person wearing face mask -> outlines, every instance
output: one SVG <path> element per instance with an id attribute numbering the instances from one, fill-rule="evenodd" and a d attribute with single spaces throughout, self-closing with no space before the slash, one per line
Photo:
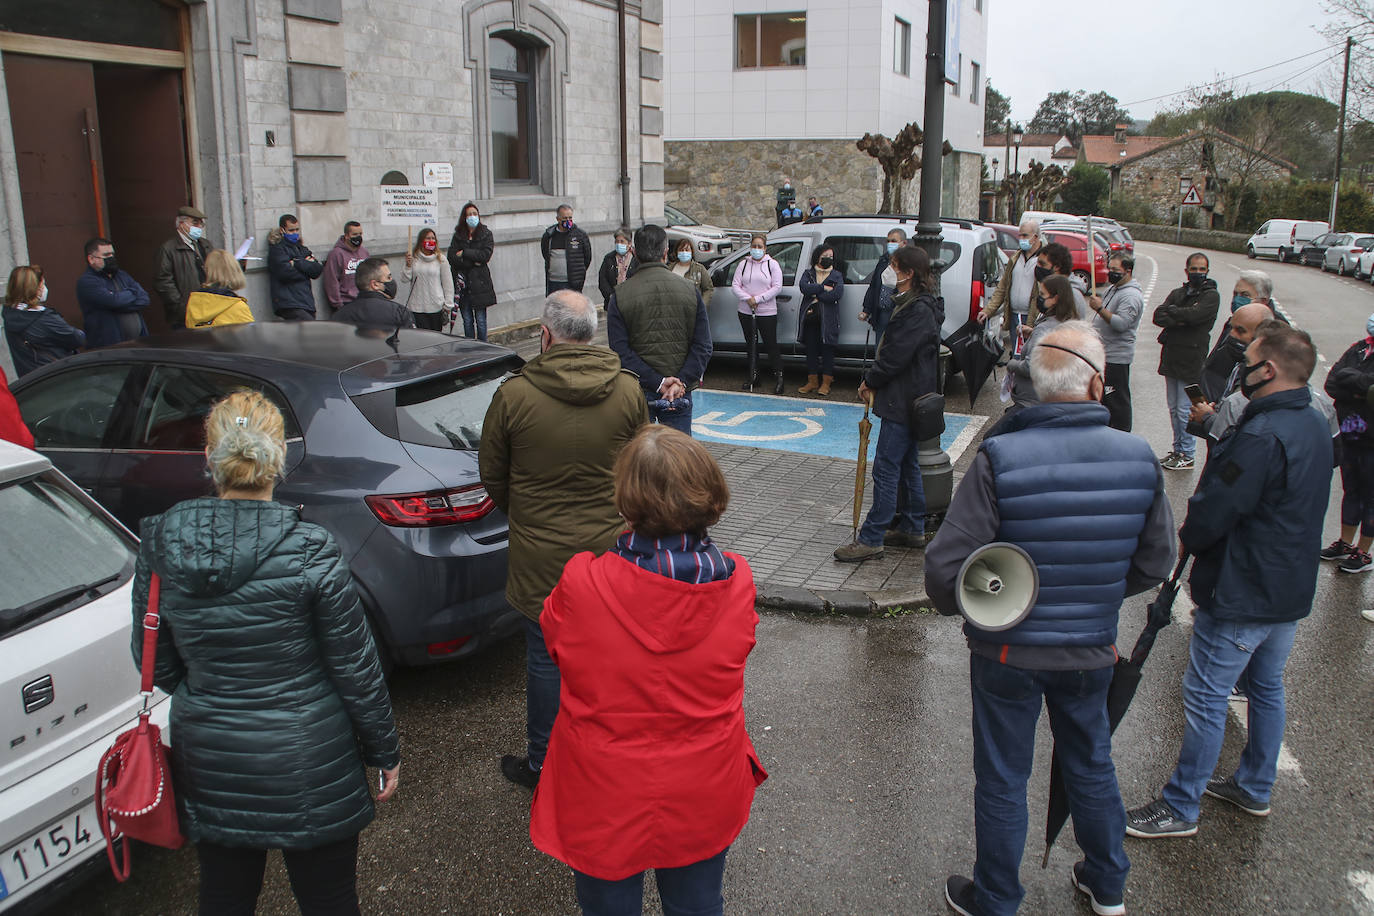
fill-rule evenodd
<path id="1" fill-rule="evenodd" d="M 77 280 L 76 289 L 78 303 L 82 311 L 87 347 L 92 349 L 146 336 L 149 332 L 141 314 L 150 302 L 148 294 L 118 263 L 112 241 L 104 238 L 93 238 L 83 246 L 88 267 Z"/>
<path id="2" fill-rule="evenodd" d="M 870 276 L 869 284 L 859 316 L 860 320 L 867 321 L 873 329 L 874 348 L 880 343 L 892 311 L 892 305 L 896 282 L 891 263 L 892 256 L 907 243 L 906 231 L 895 227 L 887 234 L 884 252 L 880 255 Z"/>
<path id="3" fill-rule="evenodd" d="M 1321 552 L 1321 559 L 1338 563 L 1341 570 L 1354 573 L 1367 571 L 1374 567 L 1370 548 L 1374 541 L 1374 410 L 1370 403 L 1370 394 L 1374 387 L 1374 313 L 1366 319 L 1366 336 L 1352 344 L 1332 367 L 1325 381 L 1324 390 L 1334 401 L 1339 420 L 1342 496 L 1340 512 L 1340 536 Z"/>
<path id="4" fill-rule="evenodd" d="M 564 203 L 556 209 L 556 223 L 545 230 L 541 239 L 541 252 L 545 266 L 546 296 L 558 290 L 572 290 L 580 293 L 584 290 L 586 276 L 592 263 L 593 253 L 588 234 L 575 224 L 573 208 Z"/>
<path id="5" fill-rule="evenodd" d="M 796 204 L 795 199 L 787 202 L 778 215 L 778 225 L 780 227 L 803 221 L 806 217 L 800 207 Z"/>
<path id="6" fill-rule="evenodd" d="M 363 244 L 363 227 L 359 222 L 351 220 L 345 223 L 343 232 L 336 242 L 325 262 L 323 283 L 326 298 L 332 309 L 337 310 L 357 297 L 361 289 L 356 280 L 356 271 L 359 265 L 371 256 Z"/>
<path id="7" fill-rule="evenodd" d="M 636 273 L 639 265 L 629 229 L 623 227 L 614 232 L 614 247 L 604 258 L 598 274 L 598 287 L 605 302 L 609 302 L 617 286 Z"/>
<path id="8" fill-rule="evenodd" d="M 1230 331 L 1235 312 L 1249 304 L 1261 304 L 1269 311 L 1267 316 L 1288 323 L 1275 307 L 1272 297 L 1273 283 L 1268 274 L 1258 270 L 1245 270 L 1240 272 L 1234 287 L 1229 309 L 1225 313 L 1225 320 L 1216 342 L 1204 363 L 1199 384 L 1207 400 L 1214 403 L 1222 399 L 1232 386 L 1228 384 L 1235 368 L 1244 352 L 1234 350 L 1234 345 L 1230 343 Z"/>
<path id="9" fill-rule="evenodd" d="M 749 255 L 741 261 L 734 278 L 732 288 L 739 301 L 738 312 L 746 347 L 755 345 L 750 337 L 760 337 L 767 349 L 775 379 L 774 394 L 779 395 L 784 393 L 781 353 L 777 337 L 777 309 L 776 298 L 782 287 L 782 271 L 776 260 L 766 253 L 766 236 L 756 235 L 751 239 Z M 746 380 L 742 387 L 751 391 L 759 382 L 756 368 L 755 377 Z"/>
<path id="10" fill-rule="evenodd" d="M 1189 579 L 1190 594 L 1196 606 L 1182 691 L 1186 722 L 1177 765 L 1157 800 L 1127 812 L 1126 834 L 1143 839 L 1191 836 L 1198 833 L 1202 795 L 1207 794 L 1253 817 L 1268 816 L 1286 724 L 1284 672 L 1299 621 L 1310 614 L 1316 589 L 1324 517 L 1330 494 L 1332 446 L 1325 420 L 1312 408 L 1308 383 L 1318 358 L 1309 334 L 1290 327 L 1266 325 L 1246 350 L 1240 385 L 1249 402 L 1239 426 L 1215 448 L 1203 471 L 1179 534 L 1180 546 L 1194 557 Z M 1214 773 L 1225 737 L 1229 695 L 1243 672 L 1248 676 L 1248 729 L 1237 769 L 1229 777 Z"/>
<path id="11" fill-rule="evenodd" d="M 174 329 L 186 327 L 185 314 L 186 302 L 190 295 L 202 287 L 206 278 L 205 260 L 216 247 L 204 236 L 205 214 L 195 207 L 183 206 L 178 211 L 175 223 L 175 235 L 160 246 L 157 253 L 154 288 L 163 304 L 168 324 Z"/>
<path id="12" fill-rule="evenodd" d="M 1025 323 L 1038 295 L 1038 257 L 1042 245 L 1038 219 L 1025 219 L 1019 227 L 1019 253 L 1005 266 L 997 287 L 978 316 L 979 322 L 984 322 L 996 315 L 1001 314 L 1003 332 L 1016 334 L 1020 325 Z"/>
<path id="13" fill-rule="evenodd" d="M 1134 256 L 1118 252 L 1110 257 L 1108 264 L 1108 280 L 1110 285 L 1102 296 L 1093 295 L 1086 301 L 1094 314 L 1092 326 L 1102 340 L 1106 350 L 1105 385 L 1107 390 L 1102 402 L 1109 412 L 1109 427 L 1128 432 L 1132 430 L 1133 418 L 1130 388 L 1130 370 L 1136 344 L 1137 331 L 1144 307 L 1143 293 L 1139 284 L 1133 277 Z"/>
<path id="14" fill-rule="evenodd" d="M 494 236 L 488 226 L 481 222 L 480 213 L 475 203 L 469 201 L 463 208 L 448 249 L 448 257 L 465 335 L 469 339 L 487 340 L 487 309 L 497 303 L 489 262 L 494 252 Z"/>
<path id="15" fill-rule="evenodd" d="M 437 235 L 433 229 L 425 227 L 417 234 L 414 249 L 407 253 L 401 279 L 410 285 L 405 304 L 413 316 L 417 328 L 442 332 L 448 310 L 454 301 L 454 290 L 451 269 L 442 260 L 439 253 Z"/>
<path id="16" fill-rule="evenodd" d="M 1205 254 L 1197 251 L 1186 259 L 1186 284 L 1171 291 L 1153 315 L 1153 323 L 1162 328 L 1158 338 L 1161 348 L 1158 373 L 1164 377 L 1173 434 L 1173 448 L 1159 460 L 1166 470 L 1188 470 L 1194 467 L 1196 440 L 1187 430 L 1191 402 L 1186 393 L 1187 386 L 1199 383 L 1210 337 L 1220 305 L 1216 282 L 1208 278 L 1209 260 Z"/>
<path id="17" fill-rule="evenodd" d="M 1225 353 L 1234 360 L 1230 374 L 1221 384 L 1210 391 L 1204 385 L 1203 390 L 1207 400 L 1191 405 L 1188 430 L 1192 435 L 1206 439 L 1209 448 L 1239 420 L 1239 412 L 1244 410 L 1246 402 L 1243 397 L 1239 399 L 1239 408 L 1229 408 L 1227 417 L 1219 420 L 1219 413 L 1231 394 L 1238 392 L 1245 351 L 1254 338 L 1259 326 L 1272 317 L 1267 307 L 1259 303 L 1250 303 L 1237 308 L 1228 321 L 1228 335 L 1225 342 Z"/>
<path id="18" fill-rule="evenodd" d="M 324 266 L 301 241 L 301 226 L 294 214 L 281 214 L 277 227 L 268 236 L 268 255 L 267 262 L 273 311 L 283 321 L 314 320 L 316 316 L 316 303 L 311 281 L 321 276 Z"/>
<path id="19" fill-rule="evenodd" d="M 834 380 L 835 347 L 839 336 L 839 303 L 843 294 L 844 282 L 843 272 L 836 267 L 833 247 L 820 245 L 813 251 L 812 266 L 803 273 L 798 284 L 803 297 L 797 340 L 805 345 L 808 380 L 798 391 L 803 394 L 815 392 L 822 397 L 828 396 Z"/>
<path id="20" fill-rule="evenodd" d="M 40 366 L 71 355 L 86 344 L 85 332 L 71 326 L 54 310 L 45 306 L 49 293 L 41 268 L 35 265 L 15 267 L 9 277 L 5 292 L 3 315 L 4 331 L 18 378 Z"/>
<path id="21" fill-rule="evenodd" d="M 673 246 L 674 254 L 669 263 L 673 273 L 685 279 L 697 288 L 704 302 L 708 305 L 714 289 L 709 272 L 694 258 L 693 245 L 690 239 L 682 238 Z"/>
<path id="22" fill-rule="evenodd" d="M 369 258 L 357 266 L 356 275 L 359 292 L 356 298 L 334 313 L 333 320 L 350 323 L 364 329 L 394 331 L 402 328 L 412 328 L 416 326 L 413 315 L 407 307 L 394 301 L 397 293 L 397 284 L 391 273 L 389 263 L 381 258 Z"/>
<path id="23" fill-rule="evenodd" d="M 859 398 L 873 403 L 873 412 L 882 420 L 872 466 L 873 494 L 871 508 L 854 542 L 835 549 L 834 558 L 842 562 L 857 562 L 883 556 L 884 546 L 925 547 L 925 504 L 923 480 L 918 461 L 918 443 L 912 423 L 913 401 L 922 395 L 936 391 L 941 327 L 944 319 L 944 299 L 936 294 L 928 256 L 922 248 L 906 247 L 894 254 L 892 263 L 897 279 L 897 295 L 885 336 L 859 388 Z M 906 487 L 906 505 L 898 511 L 898 487 Z"/>
<path id="24" fill-rule="evenodd" d="M 1045 278 L 1042 284 L 1044 295 L 1043 310 L 1023 346 L 1020 356 L 1012 357 L 1007 364 L 1007 370 L 1012 377 L 1012 403 L 1004 414 L 1005 417 L 1027 407 L 1037 404 L 1041 401 L 1033 383 L 1031 371 L 1031 354 L 1042 339 L 1063 325 L 1078 318 L 1074 297 L 1074 291 L 1066 277 L 1053 275 Z"/>
<path id="25" fill-rule="evenodd" d="M 775 212 L 778 226 L 783 225 L 782 220 L 783 211 L 790 208 L 795 202 L 796 193 L 789 179 L 784 178 L 783 185 L 776 190 L 776 197 Z"/>

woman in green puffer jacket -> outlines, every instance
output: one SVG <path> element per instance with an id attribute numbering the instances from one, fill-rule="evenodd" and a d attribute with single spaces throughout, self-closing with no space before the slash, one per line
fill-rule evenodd
<path id="1" fill-rule="evenodd" d="M 170 721 L 175 787 L 183 832 L 197 847 L 200 864 L 200 914 L 251 912 L 262 884 L 267 849 L 282 848 L 294 895 L 304 913 L 356 914 L 357 836 L 375 815 L 364 766 L 381 767 L 384 786 L 376 800 L 385 801 L 396 789 L 399 767 L 398 737 L 378 655 L 346 565 L 331 535 L 270 498 L 285 457 L 283 418 L 274 404 L 256 392 L 242 391 L 218 402 L 206 421 L 207 457 L 219 497 L 188 500 L 144 522 L 134 587 L 132 647 L 135 665 L 141 663 L 142 625 L 151 572 L 162 578 L 155 685 L 173 696 Z"/>

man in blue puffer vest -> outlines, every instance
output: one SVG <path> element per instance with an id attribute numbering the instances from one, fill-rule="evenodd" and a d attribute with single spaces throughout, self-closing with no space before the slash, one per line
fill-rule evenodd
<path id="1" fill-rule="evenodd" d="M 1086 857 L 1073 866 L 1073 881 L 1098 914 L 1124 913 L 1123 890 L 1129 865 L 1123 846 L 1125 814 L 1112 761 L 1106 697 L 1113 673 L 1119 607 L 1126 596 L 1144 591 L 1167 577 L 1175 560 L 1173 520 L 1158 462 L 1144 439 L 1108 427 L 1109 411 L 1103 406 L 1105 351 L 1097 335 L 1086 322 L 1072 321 L 1047 335 L 1031 356 L 1031 374 L 1041 403 L 1023 410 L 983 444 L 954 497 L 943 525 L 926 551 L 926 590 L 939 612 L 959 614 L 956 596 L 960 568 L 973 550 L 998 540 L 1023 547 L 1038 567 L 1039 593 L 1027 618 L 1015 627 L 994 633 L 964 623 L 969 648 L 974 740 L 976 860 L 972 880 L 955 874 L 946 883 L 946 901 L 962 914 L 1014 914 L 1025 894 L 1018 875 L 1027 829 L 1026 787 L 1032 766 L 1035 734 L 1043 696 L 1063 771 L 1076 838 Z"/>
<path id="2" fill-rule="evenodd" d="M 1295 328 L 1266 326 L 1247 347 L 1239 372 L 1240 389 L 1249 400 L 1238 427 L 1213 448 L 1179 534 L 1182 546 L 1196 557 L 1188 584 L 1197 607 L 1183 687 L 1185 730 L 1178 764 L 1158 800 L 1128 812 L 1127 833 L 1140 839 L 1196 835 L 1203 793 L 1257 817 L 1267 816 L 1286 720 L 1283 676 L 1299 620 L 1309 615 L 1316 588 L 1324 516 L 1329 499 L 1332 468 L 1332 441 L 1327 420 L 1312 408 L 1308 381 L 1318 358 L 1310 336 Z M 1248 735 L 1237 771 L 1227 778 L 1213 775 L 1224 737 L 1228 698 L 1242 671 L 1247 673 Z"/>

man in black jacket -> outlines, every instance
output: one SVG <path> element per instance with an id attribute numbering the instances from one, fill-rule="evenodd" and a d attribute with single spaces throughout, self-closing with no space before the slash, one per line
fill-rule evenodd
<path id="1" fill-rule="evenodd" d="M 316 310 L 312 282 L 322 274 L 324 265 L 316 260 L 311 250 L 302 244 L 300 223 L 293 214 L 283 214 L 279 219 L 279 226 L 269 234 L 268 265 L 272 306 L 275 313 L 282 320 L 314 320 Z"/>
<path id="2" fill-rule="evenodd" d="M 574 223 L 572 206 L 565 204 L 558 207 L 556 212 L 557 222 L 546 230 L 541 239 L 541 252 L 545 264 L 546 296 L 558 290 L 583 291 L 586 275 L 592 262 L 592 250 L 588 235 Z"/>
<path id="3" fill-rule="evenodd" d="M 648 401 L 650 419 L 691 435 L 691 389 L 698 387 L 712 352 L 708 315 L 698 288 L 683 281 L 667 267 L 668 238 L 663 228 L 650 223 L 635 232 L 633 242 L 640 269 L 615 288 L 606 305 L 608 344 L 619 355 L 622 367 L 636 374 Z"/>
<path id="4" fill-rule="evenodd" d="M 381 258 L 368 258 L 358 265 L 355 276 L 359 295 L 334 313 L 333 320 L 351 323 L 365 329 L 393 332 L 401 328 L 414 328 L 415 324 L 412 313 L 403 305 L 394 301 L 397 289 L 396 281 L 392 277 L 388 262 Z"/>
<path id="5" fill-rule="evenodd" d="M 1173 448 L 1159 461 L 1166 470 L 1188 470 L 1194 467 L 1196 440 L 1187 430 L 1191 403 L 1185 388 L 1199 382 L 1212 328 L 1219 310 L 1219 296 L 1215 282 L 1208 278 L 1209 260 L 1205 254 L 1197 252 L 1188 257 L 1186 264 L 1187 283 L 1171 292 L 1163 304 L 1154 311 L 1153 323 L 1163 329 L 1158 338 L 1162 348 L 1158 373 L 1165 378 L 1167 399 L 1173 433 Z"/>
<path id="6" fill-rule="evenodd" d="M 1332 448 L 1326 420 L 1312 408 L 1307 382 L 1316 363 L 1316 351 L 1307 333 L 1291 328 L 1267 329 L 1248 346 L 1240 382 L 1250 401 L 1236 430 L 1214 448 L 1179 533 L 1181 546 L 1195 557 L 1189 584 L 1196 610 L 1183 691 L 1186 724 L 1178 765 L 1157 800 L 1127 813 L 1127 835 L 1144 838 L 1191 836 L 1197 832 L 1201 797 L 1204 793 L 1258 817 L 1267 816 L 1285 725 L 1283 674 L 1299 620 L 1309 615 L 1316 587 L 1323 522 L 1330 491 Z M 1243 671 L 1248 679 L 1248 735 L 1237 772 L 1226 778 L 1213 777 L 1224 737 L 1228 697 Z"/>

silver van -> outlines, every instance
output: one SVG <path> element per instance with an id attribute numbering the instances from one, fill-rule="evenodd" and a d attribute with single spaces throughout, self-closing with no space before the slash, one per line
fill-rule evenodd
<path id="1" fill-rule="evenodd" d="M 1260 256 L 1275 257 L 1281 262 L 1297 260 L 1303 247 L 1330 230 L 1329 224 L 1324 221 L 1310 221 L 1287 219 L 1272 219 L 1265 222 L 1248 240 L 1246 246 L 1247 256 L 1252 259 Z"/>
<path id="2" fill-rule="evenodd" d="M 805 348 L 798 340 L 798 318 L 802 297 L 797 287 L 802 271 L 809 267 L 816 245 L 832 247 L 845 282 L 840 314 L 840 335 L 836 351 L 837 364 L 856 367 L 872 357 L 874 346 L 868 323 L 858 318 L 876 262 L 886 250 L 886 234 L 898 227 L 910 236 L 915 235 L 916 215 L 824 215 L 768 232 L 767 252 L 781 267 L 784 286 L 778 297 L 778 339 L 785 362 L 804 362 Z M 982 309 L 986 298 L 996 287 L 1006 258 L 997 245 L 995 230 L 977 220 L 941 219 L 941 291 L 946 303 L 942 340 L 946 340 Z M 748 252 L 746 247 L 718 263 L 710 272 L 715 289 L 708 305 L 715 357 L 744 357 L 744 336 L 737 316 L 739 303 L 731 288 L 735 274 Z"/>

